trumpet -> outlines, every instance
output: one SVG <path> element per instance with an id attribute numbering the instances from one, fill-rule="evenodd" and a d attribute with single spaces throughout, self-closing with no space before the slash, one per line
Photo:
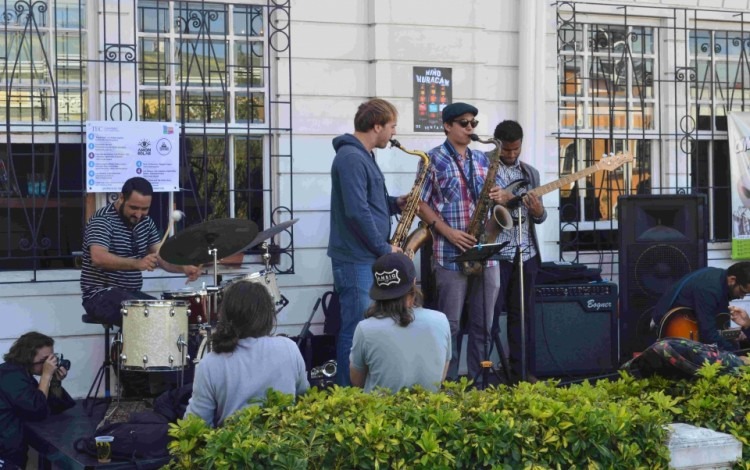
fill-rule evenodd
<path id="1" fill-rule="evenodd" d="M 337 373 L 337 360 L 329 360 L 323 364 L 310 370 L 310 379 L 314 379 L 329 378 L 335 377 Z"/>

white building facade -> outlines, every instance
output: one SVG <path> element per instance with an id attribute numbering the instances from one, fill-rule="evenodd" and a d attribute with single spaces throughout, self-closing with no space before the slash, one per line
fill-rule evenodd
<path id="1" fill-rule="evenodd" d="M 502 119 L 516 119 L 525 129 L 522 158 L 540 170 L 544 184 L 597 163 L 602 153 L 631 151 L 636 161 L 607 177 L 600 172 L 543 197 L 550 217 L 540 230 L 543 260 L 578 262 L 601 268 L 603 277 L 618 280 L 617 197 L 644 191 L 650 194 L 706 194 L 709 266 L 730 265 L 730 216 L 721 205 L 729 190 L 726 112 L 742 110 L 750 96 L 750 22 L 748 1 L 544 2 L 540 0 L 279 0 L 211 2 L 83 0 L 5 1 L 0 78 L 5 84 L 0 111 L 5 124 L 0 153 L 0 293 L 4 307 L 0 312 L 0 353 L 25 331 L 36 330 L 57 338 L 56 348 L 73 362 L 68 388 L 75 397 L 85 395 L 103 356 L 102 328 L 81 323 L 78 259 L 85 219 L 114 195 L 86 195 L 83 135 L 86 120 L 152 120 L 178 123 L 181 136 L 181 193 L 156 195 L 152 214 L 164 230 L 171 203 L 188 214 L 178 230 L 216 218 L 251 218 L 262 230 L 296 217 L 299 221 L 274 239 L 273 256 L 280 291 L 290 302 L 279 314 L 279 333 L 298 334 L 320 296 L 333 286 L 327 255 L 332 138 L 352 130 L 357 105 L 372 96 L 388 99 L 399 109 L 398 139 L 405 148 L 425 151 L 443 142 L 443 132 L 415 132 L 414 67 L 450 68 L 452 100 L 472 103 L 479 109 L 477 134 L 488 137 Z M 408 193 L 415 179 L 417 158 L 389 148 L 376 153 L 391 195 Z M 153 295 L 184 287 L 184 278 L 157 271 L 147 274 L 144 289 Z M 242 267 L 220 267 L 224 279 L 261 271 L 259 249 L 249 249 Z M 320 309 L 313 320 L 313 331 L 321 332 L 323 316 Z M 210 270 L 193 288 L 213 283 Z M 45 180 L 44 191 L 28 184 L 29 180 Z"/>

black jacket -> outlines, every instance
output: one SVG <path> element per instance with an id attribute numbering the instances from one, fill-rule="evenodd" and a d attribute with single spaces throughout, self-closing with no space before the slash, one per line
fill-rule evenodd
<path id="1" fill-rule="evenodd" d="M 25 439 L 23 425 L 25 421 L 42 421 L 51 413 L 58 413 L 73 406 L 75 402 L 61 386 L 57 392 L 50 390 L 48 399 L 38 389 L 39 383 L 28 371 L 25 367 L 12 363 L 2 363 L 0 367 L 0 459 L 5 459 L 22 468 L 26 465 L 28 447 Z"/>

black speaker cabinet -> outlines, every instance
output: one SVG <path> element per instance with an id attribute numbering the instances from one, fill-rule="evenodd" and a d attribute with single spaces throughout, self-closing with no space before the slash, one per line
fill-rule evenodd
<path id="1" fill-rule="evenodd" d="M 617 284 L 605 282 L 600 283 L 539 285 L 535 287 L 535 308 L 530 320 L 529 372 L 538 377 L 552 376 L 563 377 L 592 374 L 603 374 L 615 370 L 618 366 L 617 307 Z"/>
<path id="2" fill-rule="evenodd" d="M 706 209 L 706 197 L 699 195 L 639 195 L 618 197 L 619 251 L 620 320 L 620 348 L 622 361 L 630 359 L 633 353 L 642 351 L 655 340 L 650 328 L 652 309 L 663 293 L 683 276 L 707 265 Z"/>

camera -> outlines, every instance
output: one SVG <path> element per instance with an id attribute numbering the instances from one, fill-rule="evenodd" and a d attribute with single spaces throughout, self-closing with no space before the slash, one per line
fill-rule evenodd
<path id="1" fill-rule="evenodd" d="M 64 358 L 63 354 L 57 354 L 56 352 L 55 356 L 57 357 L 58 361 L 57 367 L 60 368 L 60 367 L 65 368 L 68 372 L 70 369 L 71 365 L 71 361 Z"/>

